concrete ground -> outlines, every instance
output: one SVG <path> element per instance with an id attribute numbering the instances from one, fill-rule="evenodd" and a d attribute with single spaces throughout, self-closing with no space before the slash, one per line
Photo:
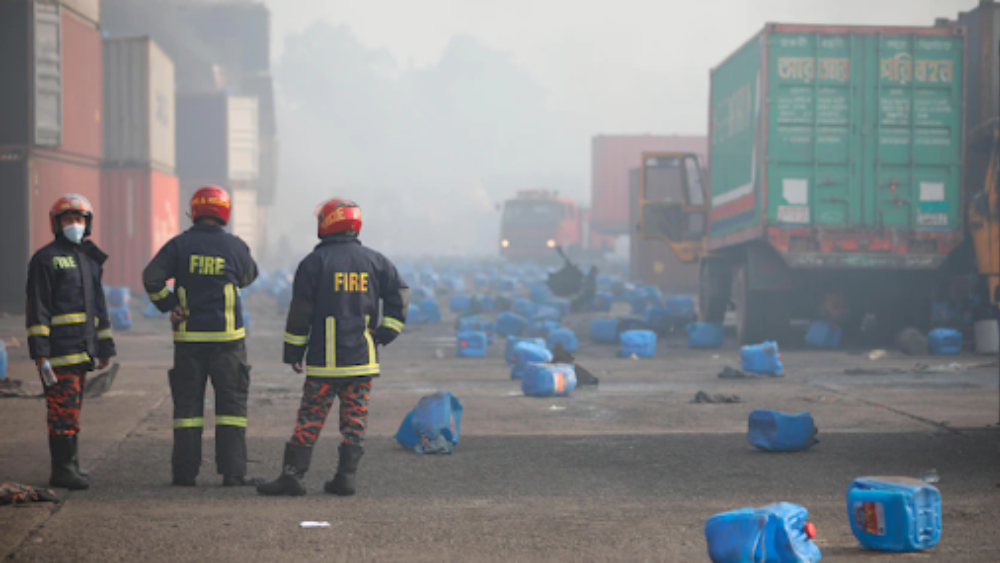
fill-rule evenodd
<path id="1" fill-rule="evenodd" d="M 450 326 L 412 327 L 384 355 L 384 376 L 376 381 L 371 406 L 369 435 L 356 498 L 335 498 L 321 492 L 336 467 L 337 433 L 332 425 L 320 440 L 307 481 L 311 494 L 302 498 L 263 498 L 248 489 L 223 489 L 214 469 L 211 429 L 206 427 L 205 461 L 197 489 L 170 488 L 171 408 L 166 373 L 173 353 L 166 321 L 137 318 L 134 330 L 117 334 L 122 369 L 110 394 L 85 402 L 81 443 L 82 462 L 91 469 L 91 491 L 57 491 L 64 503 L 0 508 L 0 555 L 11 561 L 152 562 L 203 561 L 708 561 L 703 524 L 713 513 L 786 500 L 808 507 L 824 561 L 919 560 L 955 563 L 1000 562 L 1000 437 L 996 367 L 977 367 L 958 372 L 912 373 L 913 364 L 984 363 L 994 359 L 974 356 L 913 358 L 895 355 L 873 362 L 863 352 L 785 350 L 785 378 L 725 381 L 715 376 L 724 365 L 739 367 L 738 349 L 732 344 L 718 351 L 688 351 L 681 340 L 666 339 L 654 360 L 618 359 L 614 348 L 584 343 L 577 358 L 602 380 L 598 389 L 578 389 L 571 398 L 527 398 L 509 377 L 499 341 L 485 360 L 455 360 Z M 868 475 L 918 476 L 933 467 L 941 475 L 944 532 L 939 547 L 914 555 L 877 554 L 861 550 L 849 529 L 844 495 L 853 478 Z M 303 379 L 280 364 L 283 321 L 266 301 L 257 301 L 249 347 L 253 367 L 248 448 L 253 476 L 275 477 L 293 424 Z M 48 469 L 44 401 L 34 398 L 0 399 L 0 480 L 47 487 Z M 462 441 L 451 456 L 420 456 L 403 450 L 391 439 L 402 419 L 422 396 L 439 390 L 453 391 L 463 402 Z M 747 415 L 756 408 L 812 412 L 820 429 L 821 443 L 803 454 L 765 454 L 746 443 Z M 23 347 L 13 350 L 9 377 L 23 380 L 29 393 L 41 391 L 23 343 L 23 318 L 0 319 L 0 336 L 17 335 Z M 696 404 L 691 401 L 698 390 L 740 395 L 739 404 Z M 909 372 L 890 375 L 845 375 L 845 368 L 901 368 Z M 329 521 L 330 529 L 300 529 L 305 520 Z M 585 338 L 589 316 L 570 320 Z"/>

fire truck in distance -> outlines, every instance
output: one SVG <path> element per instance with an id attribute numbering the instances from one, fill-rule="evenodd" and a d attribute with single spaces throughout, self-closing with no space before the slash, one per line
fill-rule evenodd
<path id="1" fill-rule="evenodd" d="M 558 192 L 543 190 L 525 190 L 517 192 L 515 198 L 505 201 L 501 220 L 500 255 L 511 260 L 527 260 L 546 259 L 556 257 L 556 247 L 561 247 L 571 254 L 579 255 L 587 251 L 602 252 L 613 249 L 613 241 L 591 233 L 589 227 L 589 210 L 581 208 L 573 199 L 559 197 Z"/>

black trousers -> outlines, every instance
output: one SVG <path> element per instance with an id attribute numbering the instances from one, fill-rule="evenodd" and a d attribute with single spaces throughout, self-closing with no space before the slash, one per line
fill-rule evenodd
<path id="1" fill-rule="evenodd" d="M 174 405 L 174 442 L 172 460 L 173 475 L 183 477 L 197 477 L 201 464 L 206 384 L 210 377 L 215 392 L 216 458 L 217 472 L 222 475 L 246 476 L 247 460 L 245 440 L 247 421 L 247 403 L 250 378 L 245 344 L 243 340 L 229 343 L 175 343 L 174 368 L 168 373 Z"/>

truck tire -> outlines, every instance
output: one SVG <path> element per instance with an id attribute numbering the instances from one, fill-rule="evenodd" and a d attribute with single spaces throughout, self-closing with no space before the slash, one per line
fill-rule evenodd
<path id="1" fill-rule="evenodd" d="M 699 311 L 702 322 L 717 323 L 723 323 L 730 299 L 731 279 L 732 273 L 729 263 L 718 259 L 703 259 L 700 266 L 699 285 Z"/>
<path id="2" fill-rule="evenodd" d="M 736 320 L 738 340 L 740 345 L 755 344 L 768 340 L 768 334 L 769 325 L 767 317 L 769 299 L 767 292 L 751 291 L 749 286 L 748 269 L 746 265 L 739 265 L 733 274 L 732 293 L 736 308 Z"/>

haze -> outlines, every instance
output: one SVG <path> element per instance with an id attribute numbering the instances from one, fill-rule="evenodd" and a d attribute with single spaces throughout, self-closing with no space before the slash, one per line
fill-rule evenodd
<path id="1" fill-rule="evenodd" d="M 976 0 L 710 0 L 696 2 L 633 0 L 582 3 L 565 0 L 488 2 L 465 0 L 355 2 L 320 0 L 267 0 L 273 15 L 273 40 L 282 145 L 281 195 L 272 215 L 270 239 L 288 262 L 311 246 L 316 234 L 309 214 L 319 201 L 334 194 L 355 198 L 366 214 L 365 242 L 393 255 L 496 254 L 499 214 L 494 207 L 517 190 L 532 187 L 555 189 L 588 203 L 590 186 L 590 137 L 599 133 L 705 134 L 707 127 L 708 71 L 770 21 L 835 24 L 932 25 L 939 16 L 951 18 L 976 6 Z"/>

